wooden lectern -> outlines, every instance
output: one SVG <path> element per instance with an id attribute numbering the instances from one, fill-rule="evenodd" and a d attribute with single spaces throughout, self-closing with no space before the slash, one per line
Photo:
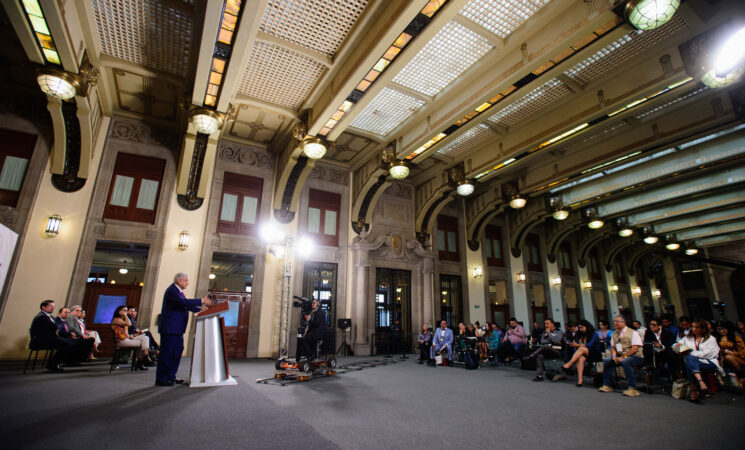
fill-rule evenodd
<path id="1" fill-rule="evenodd" d="M 196 332 L 194 338 L 193 352 L 189 387 L 205 387 L 231 385 L 237 385 L 236 380 L 230 376 L 225 344 L 224 329 L 224 320 L 219 313 L 229 310 L 229 302 L 220 302 L 196 315 Z"/>

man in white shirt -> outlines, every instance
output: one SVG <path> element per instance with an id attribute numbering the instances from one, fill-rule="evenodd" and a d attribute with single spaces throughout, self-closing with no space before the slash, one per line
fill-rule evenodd
<path id="1" fill-rule="evenodd" d="M 629 384 L 629 388 L 622 392 L 624 395 L 632 397 L 641 395 L 636 388 L 636 381 L 634 373 L 634 367 L 643 364 L 643 343 L 641 338 L 638 333 L 627 326 L 625 319 L 621 316 L 614 317 L 614 324 L 615 330 L 612 335 L 611 342 L 611 357 L 603 360 L 603 386 L 598 390 L 602 392 L 613 392 L 613 378 L 616 366 L 620 365 L 623 369 L 627 380 Z"/>
<path id="2" fill-rule="evenodd" d="M 436 353 L 446 349 L 448 353 L 448 360 L 452 360 L 452 354 L 453 332 L 447 326 L 447 322 L 442 319 L 440 328 L 436 330 L 433 337 L 432 346 L 430 350 L 430 365 L 434 365 L 434 362 Z"/>

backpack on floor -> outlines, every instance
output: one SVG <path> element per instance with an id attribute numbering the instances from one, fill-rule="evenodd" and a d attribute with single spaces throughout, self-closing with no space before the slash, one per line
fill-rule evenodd
<path id="1" fill-rule="evenodd" d="M 464 363 L 465 369 L 469 370 L 473 370 L 478 368 L 479 364 L 478 358 L 473 351 L 466 351 L 464 359 Z"/>

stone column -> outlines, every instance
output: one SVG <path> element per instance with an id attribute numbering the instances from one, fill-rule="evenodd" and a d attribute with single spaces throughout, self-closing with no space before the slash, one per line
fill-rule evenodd
<path id="1" fill-rule="evenodd" d="M 527 290 L 527 280 L 523 283 L 517 281 L 517 273 L 525 270 L 524 258 L 521 252 L 520 257 L 515 257 L 510 250 L 509 254 L 510 258 L 510 274 L 509 281 L 513 295 L 512 302 L 514 310 L 514 315 L 517 320 L 523 322 L 527 330 L 531 324 Z"/>
<path id="2" fill-rule="evenodd" d="M 367 320 L 368 300 L 369 272 L 368 249 L 363 239 L 355 238 L 356 242 L 352 246 L 352 257 L 354 264 L 354 285 L 352 290 L 354 297 L 352 301 L 353 317 L 354 318 L 352 326 L 354 331 L 352 342 L 355 355 L 370 355 L 370 347 L 368 337 L 368 325 Z"/>
<path id="3" fill-rule="evenodd" d="M 560 323 L 563 328 L 565 326 L 564 303 L 562 296 L 562 285 L 554 286 L 553 282 L 553 278 L 561 274 L 560 273 L 557 262 L 551 262 L 546 258 L 546 266 L 547 270 L 549 294 L 548 303 L 549 316 L 556 322 Z"/>
<path id="4" fill-rule="evenodd" d="M 433 289 L 434 283 L 433 266 L 433 262 L 432 258 L 424 258 L 422 262 L 422 311 L 423 321 L 429 323 L 434 329 L 437 325 L 435 323 L 434 310 L 433 306 L 434 302 Z"/>
<path id="5" fill-rule="evenodd" d="M 612 271 L 607 271 L 603 266 L 602 271 L 604 287 L 606 293 L 608 297 L 608 311 L 609 321 L 612 322 L 614 317 L 618 315 L 619 311 L 618 307 L 619 305 L 617 292 L 611 291 L 610 286 L 616 284 L 614 280 Z"/>
<path id="6" fill-rule="evenodd" d="M 590 279 L 587 263 L 584 267 L 578 267 L 578 279 L 581 303 L 584 319 L 592 323 L 597 327 L 597 319 L 594 306 L 592 300 L 592 290 L 585 288 L 584 283 Z"/>

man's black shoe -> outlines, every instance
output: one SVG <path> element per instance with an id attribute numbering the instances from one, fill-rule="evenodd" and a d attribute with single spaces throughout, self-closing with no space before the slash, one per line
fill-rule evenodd
<path id="1" fill-rule="evenodd" d="M 155 385 L 158 386 L 173 386 L 175 382 L 171 381 L 157 381 L 156 379 Z"/>
<path id="2" fill-rule="evenodd" d="M 536 382 L 540 382 L 544 380 L 543 376 L 538 375 L 531 381 Z"/>
<path id="3" fill-rule="evenodd" d="M 58 365 L 54 366 L 48 366 L 47 369 L 50 372 L 57 373 L 65 371 Z"/>
<path id="4" fill-rule="evenodd" d="M 173 380 L 172 379 L 173 383 L 178 384 L 182 384 L 184 383 L 184 379 L 177 378 Z"/>

